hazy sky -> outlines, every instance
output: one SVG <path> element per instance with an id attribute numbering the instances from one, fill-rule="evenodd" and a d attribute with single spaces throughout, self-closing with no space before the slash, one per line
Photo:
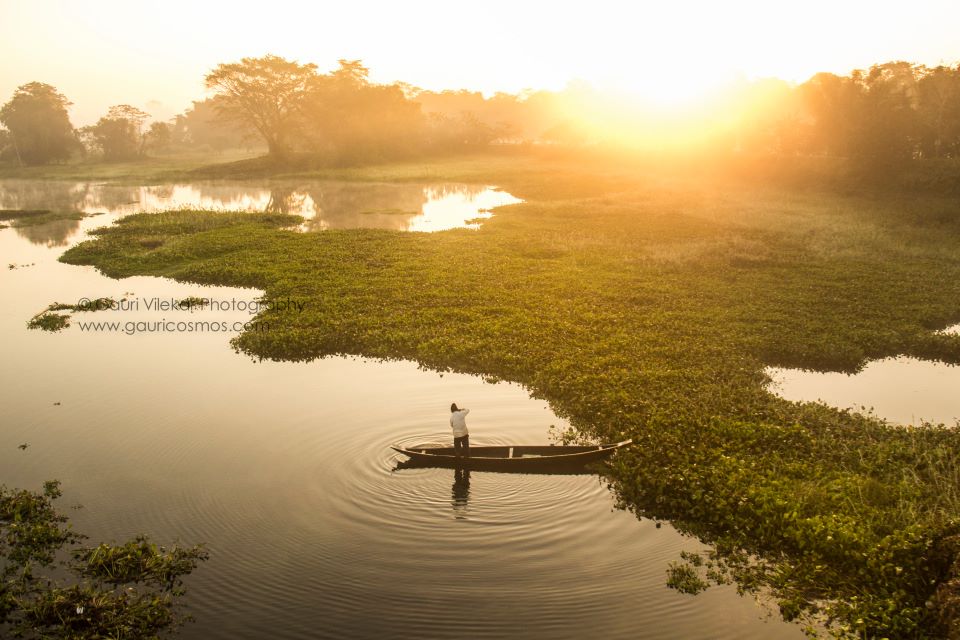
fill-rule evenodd
<path id="1" fill-rule="evenodd" d="M 663 105 L 681 101 L 740 74 L 749 78 L 775 76 L 798 82 L 821 70 L 840 72 L 898 58 L 928 64 L 960 62 L 960 0 L 885 1 L 835 0 L 778 1 L 763 0 L 628 2 L 535 2 L 488 0 L 472 3 L 344 0 L 337 2 L 276 0 L 255 2 L 99 0 L 0 0 L 0 102 L 6 101 L 18 85 L 35 80 L 53 84 L 75 103 L 72 113 L 75 125 L 91 124 L 112 104 L 130 103 L 160 117 L 169 117 L 203 96 L 202 76 L 219 62 L 271 53 L 317 64 L 324 70 L 335 67 L 337 58 L 363 59 L 377 82 L 401 80 L 426 88 L 466 88 L 491 92 L 539 88 L 560 89 L 572 78 L 632 91 Z"/>

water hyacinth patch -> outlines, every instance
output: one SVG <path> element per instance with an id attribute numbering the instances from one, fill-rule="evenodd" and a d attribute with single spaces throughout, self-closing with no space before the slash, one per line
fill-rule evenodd
<path id="1" fill-rule="evenodd" d="M 309 302 L 303 312 L 267 308 L 257 317 L 275 330 L 239 334 L 233 345 L 256 359 L 307 360 L 333 354 L 411 359 L 433 369 L 465 372 L 524 384 L 585 434 L 607 441 L 632 437 L 637 444 L 617 459 L 610 474 L 620 504 L 640 516 L 666 520 L 714 545 L 716 556 L 696 571 L 677 564 L 671 582 L 689 591 L 730 578 L 744 589 L 770 589 L 789 620 L 813 614 L 867 636 L 941 636 L 954 624 L 958 598 L 953 582 L 960 498 L 960 438 L 954 430 L 932 427 L 905 429 L 821 405 L 788 403 L 766 391 L 768 364 L 854 371 L 867 359 L 900 352 L 960 363 L 960 339 L 933 331 L 960 319 L 960 220 L 930 228 L 916 222 L 944 203 L 933 197 L 904 200 L 810 190 L 800 191 L 635 172 L 626 167 L 570 164 L 491 166 L 488 179 L 527 200 L 485 221 L 479 230 L 454 230 L 428 235 L 357 229 L 311 234 L 292 233 L 290 216 L 188 212 L 131 216 L 64 254 L 67 263 L 94 265 L 109 276 L 161 275 L 189 282 L 260 288 L 269 300 L 293 296 Z M 159 236 L 164 242 L 147 248 L 141 241 Z"/>

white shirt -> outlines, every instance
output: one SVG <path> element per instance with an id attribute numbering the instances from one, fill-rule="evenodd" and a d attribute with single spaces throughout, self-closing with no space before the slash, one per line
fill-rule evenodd
<path id="1" fill-rule="evenodd" d="M 461 409 L 451 413 L 450 424 L 453 431 L 453 435 L 455 438 L 460 437 L 467 436 L 468 432 L 465 420 L 465 416 L 469 413 L 469 409 Z"/>

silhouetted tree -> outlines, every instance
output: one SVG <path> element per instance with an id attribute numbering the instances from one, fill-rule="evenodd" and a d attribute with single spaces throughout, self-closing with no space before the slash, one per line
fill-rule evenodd
<path id="1" fill-rule="evenodd" d="M 146 147 L 156 151 L 163 151 L 169 148 L 172 141 L 172 127 L 168 122 L 151 122 L 151 124 L 144 138 Z"/>
<path id="2" fill-rule="evenodd" d="M 137 108 L 127 105 L 117 105 L 109 108 L 107 115 L 100 119 L 92 129 L 92 134 L 101 150 L 105 160 L 114 161 L 130 160 L 142 155 L 144 142 L 142 131 L 143 124 L 150 115 Z"/>
<path id="3" fill-rule="evenodd" d="M 798 88 L 802 102 L 812 121 L 811 131 L 807 139 L 807 151 L 837 156 L 846 156 L 852 153 L 861 123 L 864 106 L 864 99 L 861 86 L 848 77 L 843 77 L 830 73 L 818 73 Z"/>
<path id="4" fill-rule="evenodd" d="M 854 73 L 852 77 L 862 83 L 865 89 L 864 129 L 857 150 L 861 156 L 884 163 L 911 158 L 915 146 L 917 127 L 917 92 L 914 66 L 905 62 L 893 62 L 874 66 L 865 74 Z"/>
<path id="5" fill-rule="evenodd" d="M 176 117 L 173 128 L 173 138 L 179 143 L 193 147 L 207 148 L 217 152 L 230 148 L 237 148 L 249 145 L 251 139 L 258 137 L 257 132 L 241 121 L 225 121 L 219 112 L 218 104 L 224 100 L 221 96 L 216 96 L 200 101 L 194 101 L 192 107 Z"/>
<path id="6" fill-rule="evenodd" d="M 0 110 L 0 121 L 9 132 L 9 141 L 19 162 L 26 164 L 43 164 L 55 161 L 65 161 L 79 146 L 66 108 L 72 104 L 51 85 L 38 82 L 32 82 L 19 87 L 11 99 Z"/>
<path id="7" fill-rule="evenodd" d="M 301 109 L 300 129 L 304 132 L 309 150 L 322 152 L 343 160 L 349 160 L 391 157 L 408 154 L 421 145 L 424 121 L 418 104 L 408 99 L 403 86 L 374 84 L 369 81 L 367 68 L 358 60 L 340 60 L 338 69 L 329 74 L 314 76 L 308 83 Z"/>
<path id="8" fill-rule="evenodd" d="M 10 132 L 4 129 L 0 128 L 0 159 L 8 157 L 16 158 L 15 152 L 13 146 Z"/>
<path id="9" fill-rule="evenodd" d="M 921 156 L 926 157 L 956 157 L 960 149 L 960 67 L 954 68 L 940 66 L 925 71 L 917 84 L 919 102 L 920 136 Z"/>
<path id="10" fill-rule="evenodd" d="M 289 151 L 289 137 L 300 113 L 300 108 L 307 84 L 316 74 L 316 64 L 302 64 L 272 55 L 259 58 L 244 58 L 238 63 L 220 64 L 205 77 L 206 86 L 222 99 L 216 105 L 223 116 L 240 122 L 256 130 L 266 143 L 270 154 L 281 155 Z"/>

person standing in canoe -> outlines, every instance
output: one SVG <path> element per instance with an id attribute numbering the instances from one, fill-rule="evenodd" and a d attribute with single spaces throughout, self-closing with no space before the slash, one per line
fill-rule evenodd
<path id="1" fill-rule="evenodd" d="M 454 438 L 454 454 L 460 456 L 469 457 L 469 436 L 465 420 L 465 416 L 469 413 L 469 409 L 461 409 L 457 407 L 456 403 L 452 403 L 450 423 Z"/>

